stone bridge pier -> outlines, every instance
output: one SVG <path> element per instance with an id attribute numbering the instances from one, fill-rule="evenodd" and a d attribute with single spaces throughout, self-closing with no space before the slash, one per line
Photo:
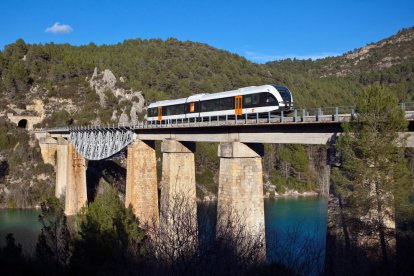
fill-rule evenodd
<path id="1" fill-rule="evenodd" d="M 78 153 L 72 143 L 68 140 L 62 137 L 56 137 L 54 138 L 47 136 L 45 137 L 39 137 L 39 144 L 44 162 L 55 165 L 56 178 L 55 187 L 55 196 L 58 198 L 65 197 L 65 215 L 76 215 L 87 202 L 86 181 L 86 159 Z"/>
<path id="2" fill-rule="evenodd" d="M 231 142 L 229 143 L 221 143 L 218 148 L 218 155 L 220 159 L 217 217 L 217 235 L 237 235 L 232 238 L 237 239 L 241 237 L 247 238 L 246 242 L 260 243 L 263 252 L 257 252 L 260 259 L 265 260 L 266 253 L 265 240 L 264 206 L 263 189 L 263 180 L 262 157 L 264 152 L 264 148 L 262 144 L 246 144 L 238 142 Z"/>
<path id="3" fill-rule="evenodd" d="M 86 206 L 87 202 L 86 170 L 86 163 L 85 158 L 78 153 L 72 143 L 68 140 L 67 152 L 68 150 L 67 167 L 67 177 L 65 200 L 65 215 L 74 215 L 78 214 L 82 207 Z"/>
<path id="4" fill-rule="evenodd" d="M 146 141 L 136 140 L 128 146 L 127 163 L 126 191 L 125 200 L 125 207 L 127 208 L 131 206 L 135 215 L 138 219 L 141 226 L 154 226 L 158 225 L 159 216 L 158 203 L 157 172 L 156 162 L 155 143 L 154 141 Z"/>
<path id="5" fill-rule="evenodd" d="M 161 145 L 161 150 L 163 154 L 162 175 L 162 179 L 160 183 L 161 196 L 160 209 L 161 213 L 168 210 L 175 211 L 171 208 L 175 207 L 179 208 L 183 212 L 189 209 L 192 215 L 196 213 L 196 194 L 195 171 L 195 163 L 194 159 L 195 143 L 185 143 L 174 140 L 164 140 Z"/>
<path id="6" fill-rule="evenodd" d="M 183 254 L 195 251 L 198 243 L 198 239 L 197 235 L 198 231 L 197 216 L 196 190 L 195 175 L 195 163 L 194 159 L 195 143 L 186 143 L 173 140 L 164 140 L 161 145 L 161 150 L 163 154 L 162 175 L 162 179 L 160 183 L 161 198 L 160 203 L 160 221 L 159 234 L 162 235 L 163 239 L 167 238 L 170 242 L 170 248 L 174 251 L 169 254 L 177 257 Z"/>
<path id="7" fill-rule="evenodd" d="M 63 138 L 59 137 L 57 140 L 56 157 L 56 175 L 55 196 L 58 198 L 60 198 L 66 194 L 66 188 L 68 172 L 68 163 L 69 153 L 68 149 L 69 145 L 68 146 L 68 141 Z"/>

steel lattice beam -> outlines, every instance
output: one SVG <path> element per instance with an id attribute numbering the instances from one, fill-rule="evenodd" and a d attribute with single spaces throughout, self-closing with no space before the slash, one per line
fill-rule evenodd
<path id="1" fill-rule="evenodd" d="M 70 138 L 76 149 L 82 156 L 89 160 L 100 160 L 107 159 L 115 155 L 121 151 L 130 144 L 133 140 L 134 133 L 132 131 L 124 129 L 90 129 L 74 130 L 70 129 Z"/>

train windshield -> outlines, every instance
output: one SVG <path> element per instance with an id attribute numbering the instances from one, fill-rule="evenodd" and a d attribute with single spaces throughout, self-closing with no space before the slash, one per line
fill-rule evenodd
<path id="1" fill-rule="evenodd" d="M 277 89 L 281 96 L 284 101 L 289 102 L 291 101 L 291 94 L 289 90 L 287 90 L 289 89 L 283 86 L 275 85 L 274 87 Z"/>

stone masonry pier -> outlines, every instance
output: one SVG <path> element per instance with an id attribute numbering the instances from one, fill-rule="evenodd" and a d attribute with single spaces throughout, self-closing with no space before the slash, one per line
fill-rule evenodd
<path id="1" fill-rule="evenodd" d="M 220 234 L 220 227 L 224 227 L 231 224 L 235 232 L 243 232 L 253 238 L 257 238 L 257 242 L 262 243 L 263 252 L 258 252 L 259 255 L 265 256 L 265 234 L 264 211 L 262 158 L 264 150 L 263 145 L 259 144 L 245 144 L 238 142 L 221 143 L 218 148 L 218 154 L 220 161 L 217 216 L 218 216 L 218 234 Z M 243 229 L 238 229 L 238 227 L 243 227 Z"/>
<path id="2" fill-rule="evenodd" d="M 173 207 L 172 204 L 182 203 L 182 212 L 188 211 L 187 208 L 190 208 L 192 213 L 196 214 L 196 194 L 195 171 L 195 163 L 194 159 L 195 143 L 183 143 L 173 140 L 166 140 L 162 142 L 161 149 L 163 154 L 162 175 L 162 179 L 160 183 L 161 196 L 160 209 L 161 213 L 165 212 Z"/>
<path id="3" fill-rule="evenodd" d="M 197 244 L 197 211 L 194 155 L 195 147 L 195 143 L 184 143 L 173 140 L 164 140 L 161 145 L 161 150 L 163 154 L 162 175 L 162 179 L 160 183 L 161 196 L 160 207 L 160 227 L 161 235 L 168 238 L 174 251 L 172 255 L 180 255 L 187 252 L 195 252 Z"/>
<path id="4" fill-rule="evenodd" d="M 125 203 L 125 207 L 127 208 L 131 206 L 135 215 L 138 219 L 141 226 L 149 226 L 158 225 L 158 200 L 157 177 L 155 145 L 154 141 L 146 141 L 136 140 L 128 147 L 127 166 L 126 188 Z"/>
<path id="5" fill-rule="evenodd" d="M 87 200 L 86 172 L 85 163 L 85 158 L 80 155 L 75 149 L 72 143 L 68 142 L 67 177 L 66 191 L 65 204 L 65 215 L 74 215 L 78 214 L 82 207 L 86 206 Z"/>
<path id="6" fill-rule="evenodd" d="M 68 154 L 68 141 L 62 138 L 58 138 L 57 140 L 56 155 L 56 176 L 55 197 L 60 198 L 66 194 L 66 188 L 68 176 L 68 165 L 67 167 L 69 155 Z"/>

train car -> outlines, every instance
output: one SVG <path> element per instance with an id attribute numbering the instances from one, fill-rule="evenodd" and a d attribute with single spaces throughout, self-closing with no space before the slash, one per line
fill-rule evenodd
<path id="1" fill-rule="evenodd" d="M 237 116 L 247 114 L 268 114 L 269 111 L 273 114 L 280 113 L 282 110 L 287 113 L 292 112 L 294 109 L 292 94 L 287 87 L 279 85 L 265 85 L 257 86 L 247 87 L 225 92 L 200 94 L 194 95 L 187 98 L 172 100 L 161 101 L 150 104 L 147 109 L 147 121 L 151 122 L 156 121 L 181 119 L 192 118 L 196 119 L 202 117 L 210 117 L 217 118 L 217 116 Z"/>

